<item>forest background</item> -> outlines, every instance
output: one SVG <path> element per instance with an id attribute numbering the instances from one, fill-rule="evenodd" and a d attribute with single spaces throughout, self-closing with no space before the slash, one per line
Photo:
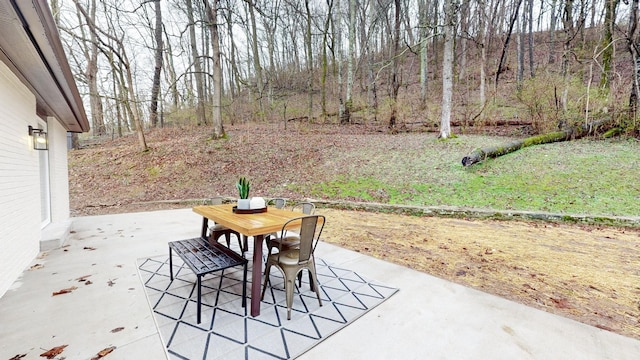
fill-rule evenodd
<path id="1" fill-rule="evenodd" d="M 373 124 L 386 126 L 389 132 L 434 129 L 442 139 L 452 135 L 450 125 L 460 125 L 460 132 L 471 126 L 512 124 L 520 126 L 516 135 L 536 134 L 606 119 L 605 129 L 615 128 L 613 134 L 637 135 L 636 109 L 638 48 L 640 33 L 637 29 L 637 1 L 601 0 L 500 0 L 478 1 L 436 0 L 327 0 L 323 1 L 177 0 L 132 2 L 121 0 L 56 0 L 51 2 L 69 58 L 84 96 L 92 124 L 92 136 L 119 136 L 136 131 L 141 149 L 146 151 L 145 128 L 192 125 L 207 127 L 212 139 L 225 137 L 224 124 L 305 121 L 313 123 Z"/>

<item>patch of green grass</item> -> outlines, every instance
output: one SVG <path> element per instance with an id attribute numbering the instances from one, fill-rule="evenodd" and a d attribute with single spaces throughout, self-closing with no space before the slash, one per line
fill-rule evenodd
<path id="1" fill-rule="evenodd" d="M 640 143 L 634 140 L 624 141 L 605 141 L 583 140 L 533 146 L 507 155 L 465 168 L 458 162 L 465 153 L 461 148 L 470 149 L 476 146 L 462 137 L 449 142 L 431 141 L 425 145 L 424 151 L 398 148 L 370 154 L 363 148 L 364 158 L 346 160 L 358 165 L 351 168 L 347 174 L 338 174 L 331 180 L 310 186 L 312 196 L 352 200 L 428 206 L 443 205 L 506 210 L 522 210 L 572 214 L 638 216 L 637 208 L 640 201 L 640 183 L 637 170 L 640 166 Z"/>
<path id="2" fill-rule="evenodd" d="M 392 185 L 386 184 L 372 177 L 352 178 L 346 176 L 342 176 L 332 181 L 320 184 L 317 184 L 312 187 L 312 192 L 313 196 L 349 199 L 358 201 L 379 202 L 389 202 L 391 195 L 395 195 L 397 192 Z"/>
<path id="3" fill-rule="evenodd" d="M 158 176 L 160 173 L 160 168 L 157 166 L 150 166 L 145 169 L 149 175 L 150 178 L 154 178 Z"/>

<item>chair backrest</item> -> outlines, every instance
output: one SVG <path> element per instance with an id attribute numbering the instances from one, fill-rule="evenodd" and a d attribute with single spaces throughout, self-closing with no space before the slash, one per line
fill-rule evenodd
<path id="1" fill-rule="evenodd" d="M 310 202 L 301 202 L 293 207 L 292 210 L 293 211 L 301 212 L 307 215 L 314 215 L 315 213 L 315 204 L 314 204 Z"/>
<path id="2" fill-rule="evenodd" d="M 300 235 L 299 256 L 298 264 L 303 264 L 307 263 L 313 254 L 320 237 L 325 224 L 325 217 L 322 215 L 309 215 L 292 219 L 286 222 L 282 229 L 283 234 L 290 227 L 292 222 L 299 222 Z"/>
<path id="3" fill-rule="evenodd" d="M 282 198 L 274 198 L 269 201 L 269 204 L 273 204 L 276 208 L 281 209 L 285 207 L 286 203 L 286 199 Z"/>
<path id="4" fill-rule="evenodd" d="M 210 204 L 213 205 L 221 205 L 223 202 L 223 197 L 221 196 L 215 196 L 217 197 L 212 197 L 210 200 Z"/>

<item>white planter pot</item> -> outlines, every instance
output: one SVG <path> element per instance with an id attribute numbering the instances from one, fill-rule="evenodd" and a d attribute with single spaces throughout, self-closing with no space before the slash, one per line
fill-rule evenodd
<path id="1" fill-rule="evenodd" d="M 238 199 L 237 204 L 237 208 L 239 209 L 246 210 L 250 209 L 250 199 Z"/>

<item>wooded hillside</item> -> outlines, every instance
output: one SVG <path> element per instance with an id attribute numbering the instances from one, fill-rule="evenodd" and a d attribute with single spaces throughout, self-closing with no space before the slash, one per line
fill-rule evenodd
<path id="1" fill-rule="evenodd" d="M 639 63 L 640 31 L 636 28 L 638 1 L 600 0 L 581 1 L 507 0 L 473 1 L 445 0 L 327 0 L 323 1 L 259 0 L 159 0 L 140 2 L 117 0 L 59 0 L 51 2 L 71 63 L 84 94 L 92 122 L 92 135 L 118 135 L 137 130 L 141 149 L 147 149 L 144 128 L 186 124 L 205 125 L 212 138 L 225 137 L 223 125 L 250 121 L 283 122 L 299 121 L 385 124 L 391 133 L 425 127 L 438 132 L 440 137 L 451 136 L 450 124 L 458 124 L 460 133 L 467 127 L 508 122 L 523 125 L 517 130 L 524 134 L 541 133 L 609 117 L 621 132 L 637 136 L 636 106 L 638 82 L 634 74 L 634 61 Z"/>

